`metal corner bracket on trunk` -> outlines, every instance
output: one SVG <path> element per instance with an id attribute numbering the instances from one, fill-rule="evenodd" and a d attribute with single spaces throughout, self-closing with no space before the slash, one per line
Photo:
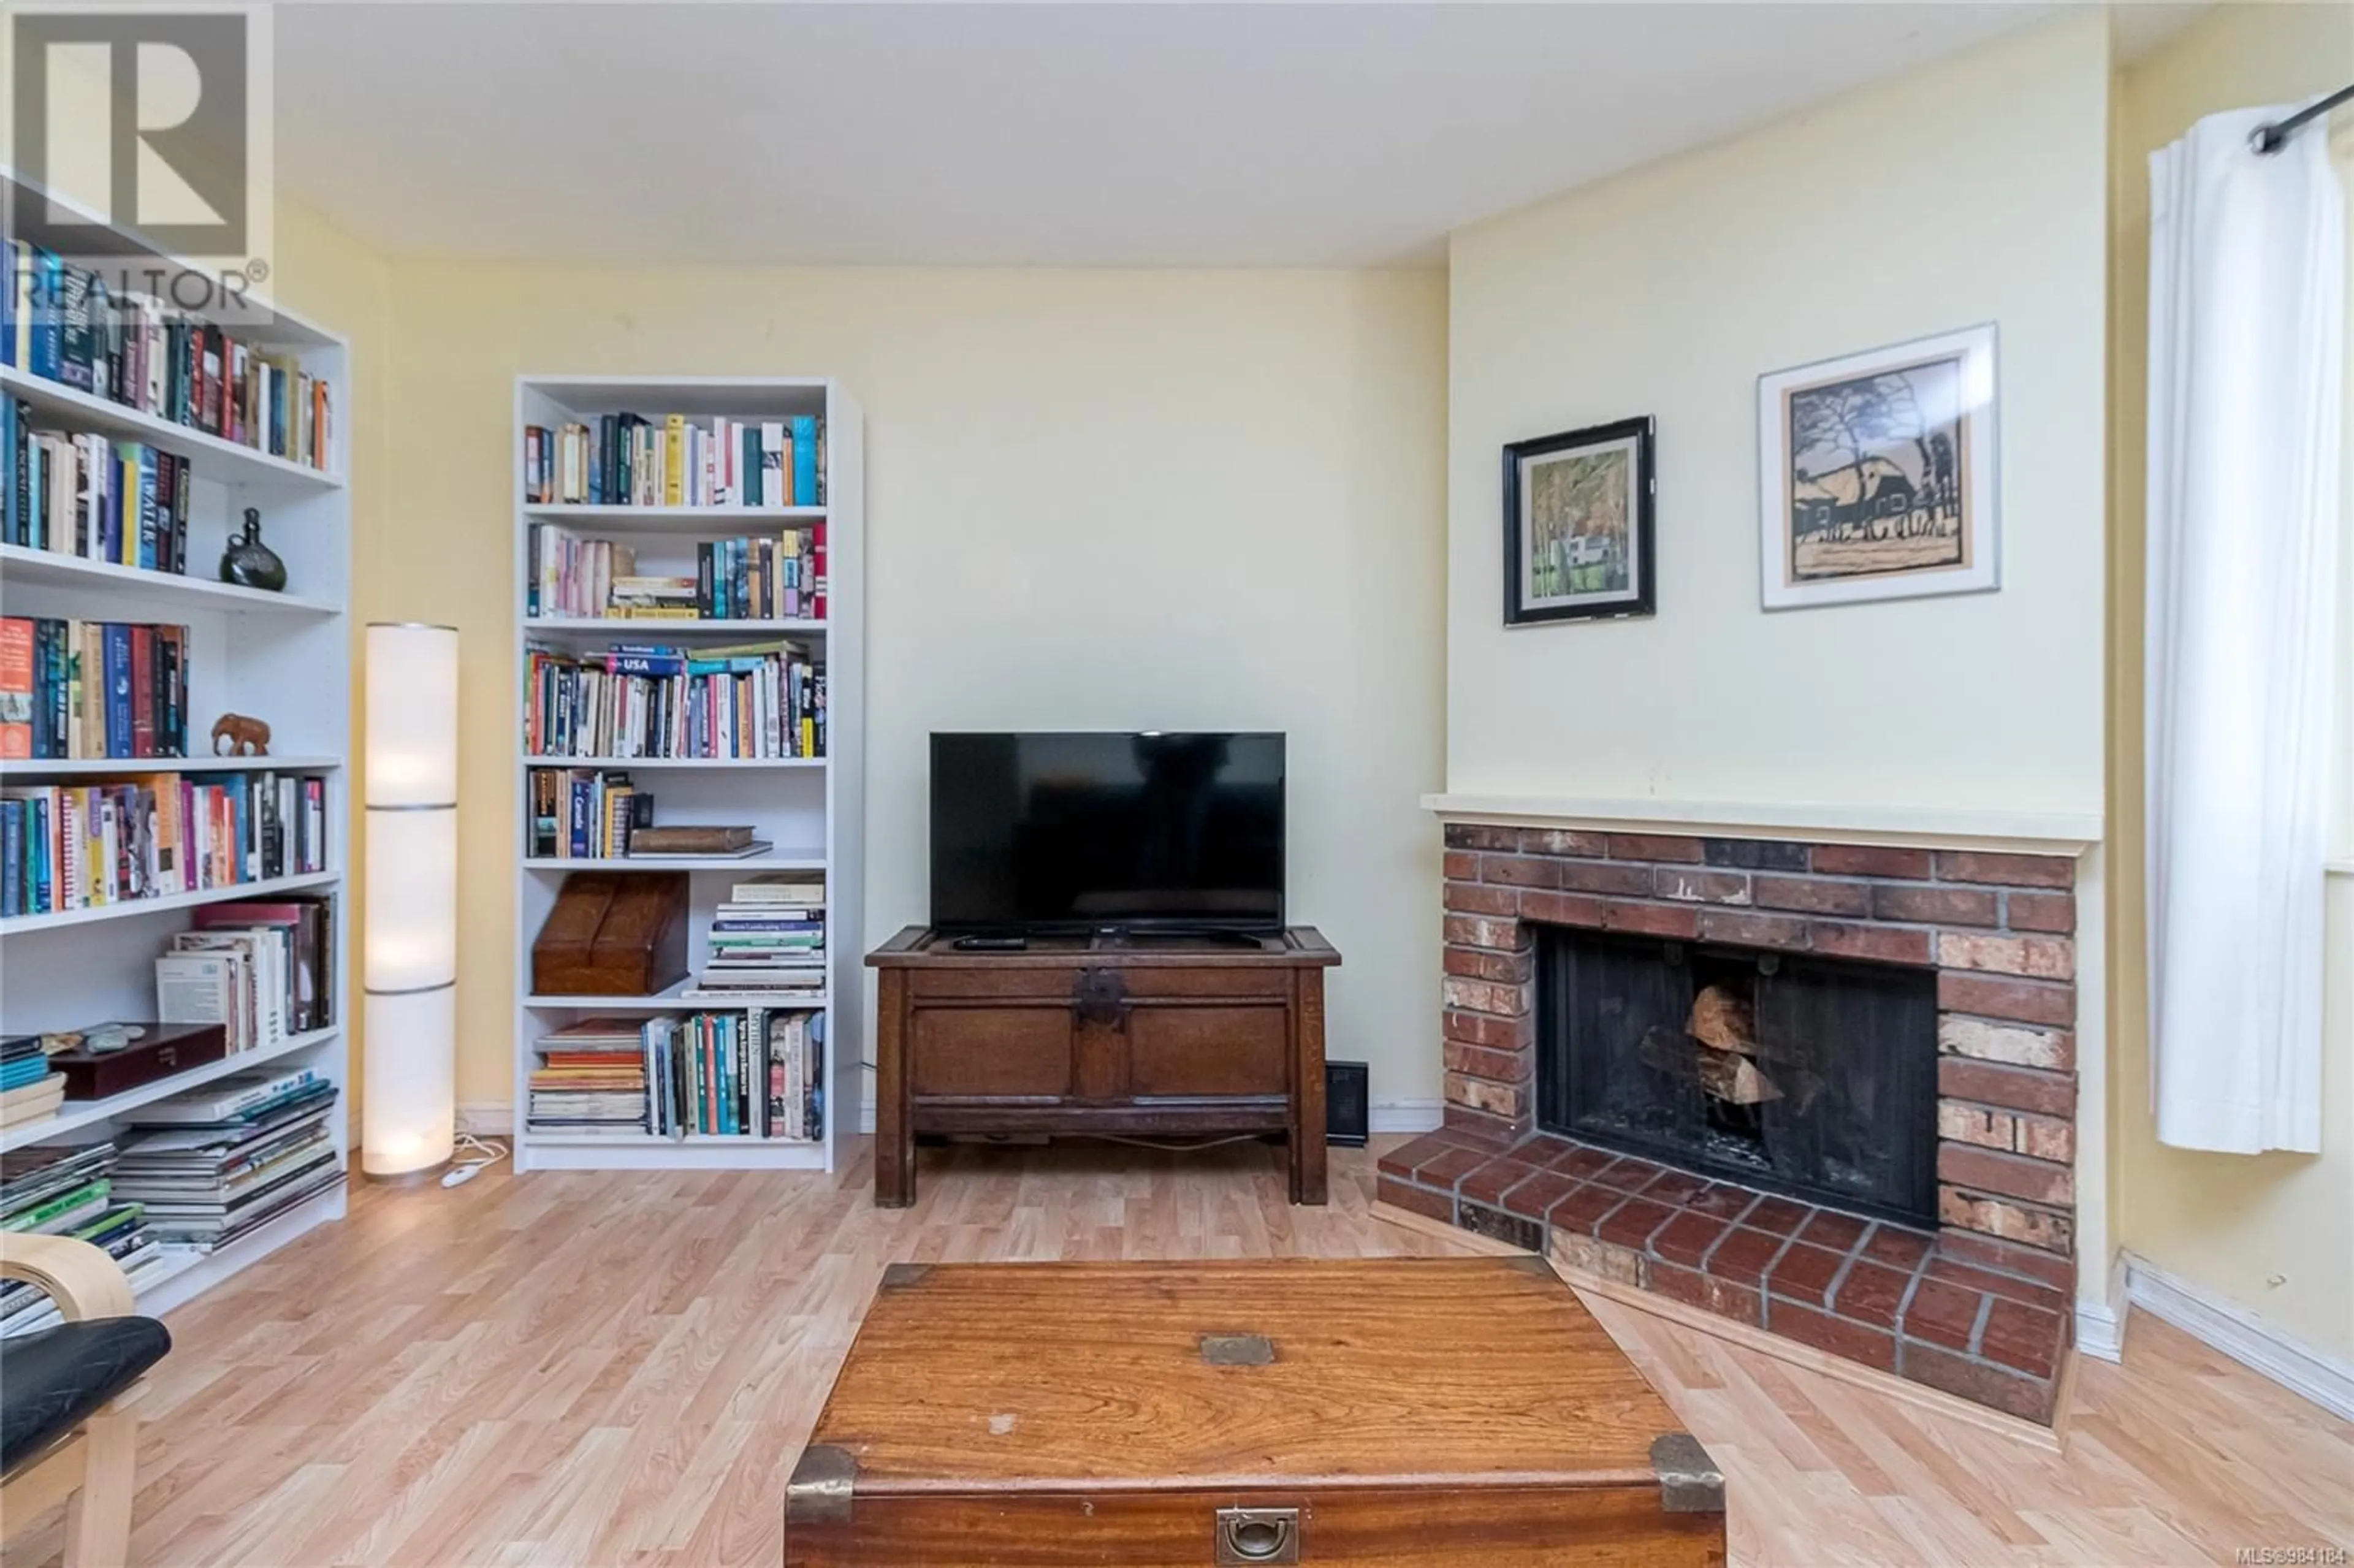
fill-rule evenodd
<path id="1" fill-rule="evenodd" d="M 1721 1470 L 1700 1443 L 1688 1433 L 1670 1433 L 1655 1438 L 1650 1446 L 1650 1457 L 1660 1486 L 1662 1509 L 1669 1512 L 1722 1512 L 1724 1509 L 1724 1480 Z"/>

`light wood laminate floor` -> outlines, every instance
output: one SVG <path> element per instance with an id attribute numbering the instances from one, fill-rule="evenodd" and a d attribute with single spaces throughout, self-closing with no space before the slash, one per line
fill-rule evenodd
<path id="1" fill-rule="evenodd" d="M 920 1206 L 893 1214 L 870 1206 L 863 1159 L 835 1185 L 819 1178 L 758 1174 L 490 1174 L 461 1189 L 358 1192 L 350 1221 L 321 1231 L 171 1318 L 176 1349 L 133 1398 L 143 1423 L 135 1565 L 711 1565 L 779 1562 L 781 1488 L 882 1266 L 890 1261 L 1420 1254 L 1448 1245 L 1370 1218 L 1371 1156 L 1336 1150 L 1329 1209 L 1290 1208 L 1277 1150 L 1248 1144 L 1187 1157 L 1101 1148 L 924 1156 Z M 2239 1549 L 2354 1546 L 2354 1430 L 2146 1316 L 2133 1321 L 2124 1366 L 2084 1365 L 2065 1453 L 2044 1452 L 1606 1302 L 1596 1310 L 1728 1473 L 1734 1562 L 1744 1564 L 2137 1564 L 2232 1563 Z M 62 1533 L 57 1518 L 26 1531 L 5 1555 L 9 1568 L 54 1563 Z"/>

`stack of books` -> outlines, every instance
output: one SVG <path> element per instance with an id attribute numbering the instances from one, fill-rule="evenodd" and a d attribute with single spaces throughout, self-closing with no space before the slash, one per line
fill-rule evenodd
<path id="1" fill-rule="evenodd" d="M 599 417 L 595 425 L 575 421 L 554 428 L 525 427 L 524 467 L 526 503 L 684 507 L 824 505 L 825 420 L 810 415 L 748 422 L 721 417 L 700 423 L 680 414 L 652 419 L 623 411 Z"/>
<path id="2" fill-rule="evenodd" d="M 67 1082 L 63 1074 L 51 1072 L 42 1035 L 24 1035 L 0 1039 L 0 1127 L 41 1119 L 54 1114 L 61 1104 Z"/>
<path id="3" fill-rule="evenodd" d="M 43 1145 L 0 1154 L 0 1230 L 73 1237 L 101 1248 L 126 1272 L 134 1291 L 142 1287 L 162 1260 L 162 1245 L 137 1202 L 124 1202 L 111 1182 L 117 1150 L 112 1141 L 103 1139 L 79 1144 Z M 60 1319 L 53 1301 L 30 1282 L 11 1281 L 0 1286 L 0 1335 L 12 1335 L 53 1324 Z"/>
<path id="4" fill-rule="evenodd" d="M 0 790 L 0 915 L 45 914 L 170 895 L 326 870 L 329 859 L 326 779 L 319 775 L 207 773 L 145 775 L 87 785 L 27 786 Z"/>
<path id="5" fill-rule="evenodd" d="M 660 1137 L 735 1137 L 787 1141 L 813 1141 L 822 1136 L 823 1013 L 802 1012 L 776 1012 L 757 1006 L 739 1012 L 705 1012 L 650 1019 L 645 1029 L 646 1076 L 652 1088 L 645 1128 Z"/>
<path id="6" fill-rule="evenodd" d="M 541 1038 L 535 1047 L 543 1064 L 530 1075 L 528 1126 L 533 1132 L 567 1136 L 723 1137 L 808 1142 L 822 1137 L 824 1015 L 820 1012 L 752 1007 L 647 1017 L 586 1019 Z"/>
<path id="7" fill-rule="evenodd" d="M 192 913 L 193 929 L 175 935 L 168 950 L 154 960 L 158 1022 L 175 1023 L 219 1023 L 225 1026 L 231 1053 L 262 1048 L 329 1025 L 334 1020 L 333 905 L 326 898 L 292 898 L 276 902 L 238 902 L 203 906 Z"/>
<path id="8" fill-rule="evenodd" d="M 329 384 L 306 374 L 296 360 L 235 340 L 217 324 L 176 310 L 161 299 L 134 291 L 112 292 L 98 274 L 69 265 L 56 254 L 26 241 L 5 238 L 0 247 L 0 364 L 235 443 L 321 470 L 332 469 L 334 412 Z"/>
<path id="9" fill-rule="evenodd" d="M 535 646 L 527 654 L 525 745 L 533 758 L 782 758 L 822 757 L 826 742 L 826 676 L 802 646 L 782 641 L 693 650 L 672 646 L 625 644 L 582 655 Z"/>
<path id="10" fill-rule="evenodd" d="M 822 991 L 826 980 L 825 888 L 822 877 L 801 873 L 776 873 L 733 884 L 728 900 L 717 906 L 709 936 L 709 959 L 685 996 L 692 998 L 723 997 L 735 992 Z"/>
<path id="11" fill-rule="evenodd" d="M 579 1021 L 539 1039 L 535 1047 L 543 1064 L 530 1075 L 528 1117 L 532 1130 L 572 1134 L 643 1134 L 650 1130 L 643 1023 L 635 1018 L 595 1018 Z"/>
<path id="12" fill-rule="evenodd" d="M 639 788 L 626 771 L 531 769 L 528 779 L 531 822 L 530 855 L 535 858 L 612 859 L 631 854 L 634 835 L 652 824 L 654 795 Z"/>
<path id="13" fill-rule="evenodd" d="M 175 758 L 187 756 L 189 634 L 187 626 L 12 617 L 0 620 L 0 758 L 57 759 Z"/>
<path id="14" fill-rule="evenodd" d="M 312 1068 L 243 1071 L 127 1113 L 122 1119 L 134 1128 L 124 1137 L 116 1168 L 115 1196 L 145 1204 L 148 1221 L 164 1243 L 207 1251 L 232 1243 L 305 1201 L 341 1186 L 346 1178 L 328 1121 L 338 1090 Z"/>
<path id="15" fill-rule="evenodd" d="M 707 540 L 697 544 L 694 575 L 641 572 L 635 548 L 610 540 L 581 538 L 552 524 L 534 524 L 529 532 L 526 595 L 526 617 L 549 619 L 821 620 L 824 617 L 825 531 L 822 522 L 809 528 L 782 530 L 777 536 Z"/>
<path id="16" fill-rule="evenodd" d="M 192 472 L 189 459 L 135 441 L 114 442 L 101 435 L 34 428 L 30 404 L 0 397 L 0 543 L 84 559 L 174 574 L 186 574 Z"/>

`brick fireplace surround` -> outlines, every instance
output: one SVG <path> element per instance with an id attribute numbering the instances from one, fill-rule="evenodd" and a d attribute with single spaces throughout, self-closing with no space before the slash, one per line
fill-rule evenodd
<path id="1" fill-rule="evenodd" d="M 1382 1157 L 1378 1195 L 1384 1202 L 1553 1255 L 1565 1268 L 1649 1291 L 2039 1423 L 2050 1424 L 2073 1324 L 2075 1060 L 2074 861 L 2061 856 L 1451 823 L 1446 831 L 1445 1126 Z M 1534 927 L 1542 924 L 1933 968 L 1937 977 L 1937 1231 L 1843 1213 L 1536 1130 Z"/>

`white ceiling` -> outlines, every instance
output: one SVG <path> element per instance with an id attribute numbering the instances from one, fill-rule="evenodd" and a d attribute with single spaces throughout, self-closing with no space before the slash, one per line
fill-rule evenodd
<path id="1" fill-rule="evenodd" d="M 1451 228 L 1711 139 L 2037 20 L 2056 7 L 2032 4 L 1149 5 L 421 4 L 381 1 L 276 7 L 278 185 L 386 253 L 478 258 L 888 264 L 1326 265 L 1436 261 Z"/>

